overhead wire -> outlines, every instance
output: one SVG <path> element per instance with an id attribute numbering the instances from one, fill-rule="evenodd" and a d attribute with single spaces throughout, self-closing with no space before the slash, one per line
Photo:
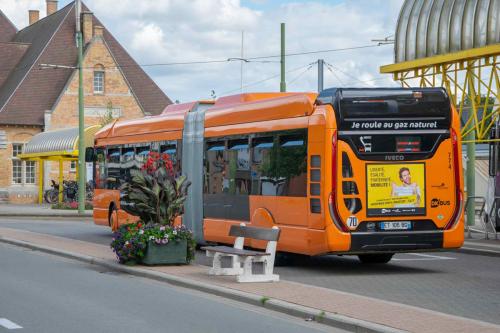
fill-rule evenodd
<path id="1" fill-rule="evenodd" d="M 305 70 L 300 73 L 295 77 L 289 81 L 288 82 L 287 84 L 290 85 L 292 84 L 305 74 L 307 72 L 312 69 L 313 65 L 318 62 L 317 61 L 308 65 L 308 66 Z"/>
<path id="2" fill-rule="evenodd" d="M 272 76 L 271 76 L 264 79 L 247 84 L 242 86 L 244 88 L 245 88 L 257 85 L 264 82 L 280 77 L 281 74 L 277 74 Z M 306 67 L 310 66 L 312 64 L 307 64 L 309 65 L 304 65 L 287 71 L 284 73 L 289 73 L 297 71 Z M 222 92 L 220 95 L 224 95 L 237 91 L 238 91 L 242 88 L 236 88 L 238 89 L 234 89 Z"/>
<path id="3" fill-rule="evenodd" d="M 244 61 L 247 63 L 278 63 L 281 61 L 263 60 L 260 59 L 278 58 L 282 55 L 268 55 L 266 56 L 261 56 L 242 58 L 233 58 L 206 60 L 199 60 L 180 62 L 156 63 L 129 65 L 118 65 L 106 67 L 107 68 L 122 68 L 139 66 L 142 67 L 151 67 L 168 66 L 187 65 L 208 64 L 227 63 L 237 61 Z M 369 48 L 379 47 L 383 45 L 375 45 L 371 44 L 369 45 L 364 45 L 351 47 L 331 49 L 289 53 L 285 53 L 285 57 L 324 53 L 337 52 Z M 77 66 L 60 66 L 52 64 L 51 69 L 67 69 L 71 67 L 77 70 Z M 31 64 L 17 68 L 14 70 L 19 70 L 31 66 Z M 39 70 L 47 69 L 39 66 Z M 94 67 L 83 67 L 83 69 L 88 69 Z"/>

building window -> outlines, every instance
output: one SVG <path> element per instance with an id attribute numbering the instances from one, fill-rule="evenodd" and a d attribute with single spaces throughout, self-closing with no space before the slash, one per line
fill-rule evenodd
<path id="1" fill-rule="evenodd" d="M 36 161 L 28 161 L 24 162 L 18 158 L 18 155 L 22 153 L 23 148 L 24 144 L 14 143 L 12 146 L 12 180 L 13 184 L 26 184 L 31 185 L 35 184 L 36 180 Z"/>
<path id="2" fill-rule="evenodd" d="M 76 172 L 77 161 L 72 161 L 74 160 L 70 161 L 70 172 Z"/>
<path id="3" fill-rule="evenodd" d="M 35 184 L 36 164 L 36 162 L 34 161 L 26 161 L 25 164 L 25 183 L 28 184 Z"/>
<path id="4" fill-rule="evenodd" d="M 13 183 L 16 184 L 22 184 L 22 161 L 20 160 L 12 160 L 13 172 Z"/>
<path id="5" fill-rule="evenodd" d="M 93 80 L 94 88 L 94 93 L 97 94 L 103 94 L 104 92 L 104 71 L 99 71 L 101 70 L 97 71 L 94 71 L 94 82 Z"/>
<path id="6" fill-rule="evenodd" d="M 23 144 L 14 144 L 16 143 L 12 144 L 12 182 L 15 184 L 22 184 L 23 180 L 22 178 L 22 174 L 23 164 L 21 160 L 19 160 L 17 156 L 22 153 Z"/>
<path id="7" fill-rule="evenodd" d="M 7 136 L 5 131 L 0 131 L 0 149 L 7 149 Z"/>

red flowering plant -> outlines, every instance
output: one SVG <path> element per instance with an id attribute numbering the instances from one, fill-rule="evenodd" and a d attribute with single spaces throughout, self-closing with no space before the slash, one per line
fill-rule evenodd
<path id="1" fill-rule="evenodd" d="M 166 245 L 165 239 L 173 241 L 187 240 L 188 246 L 188 262 L 194 255 L 194 242 L 191 231 L 184 227 L 180 228 L 172 226 L 174 219 L 184 212 L 184 203 L 187 197 L 187 192 L 191 183 L 183 176 L 175 177 L 173 165 L 169 155 L 150 152 L 147 156 L 143 165 L 140 169 L 131 169 L 131 180 L 120 187 L 121 197 L 121 208 L 128 213 L 139 217 L 139 222 L 121 226 L 115 233 L 111 245 L 120 262 L 137 261 L 143 257 L 149 241 L 154 241 L 161 238 Z M 166 233 L 170 236 L 165 238 Z"/>
<path id="2" fill-rule="evenodd" d="M 190 183 L 185 176 L 180 176 L 176 178 L 172 162 L 168 154 L 161 154 L 154 152 L 150 152 L 147 157 L 143 165 L 139 170 L 135 169 L 131 169 L 131 181 L 125 183 L 120 187 L 121 195 L 122 209 L 131 214 L 137 216 L 146 224 L 152 223 L 166 225 L 171 225 L 176 217 L 183 213 L 184 203 L 187 197 L 187 193 Z"/>

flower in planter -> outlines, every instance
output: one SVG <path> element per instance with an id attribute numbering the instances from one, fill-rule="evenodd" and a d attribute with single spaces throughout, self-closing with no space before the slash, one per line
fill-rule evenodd
<path id="1" fill-rule="evenodd" d="M 186 239 L 188 248 L 187 255 L 187 262 L 190 262 L 194 257 L 196 244 L 191 231 L 184 226 L 167 226 L 156 224 L 145 225 L 140 223 L 133 223 L 126 225 L 122 225 L 113 235 L 111 247 L 116 254 L 120 263 L 135 262 L 139 261 L 144 257 L 148 241 L 152 241 L 158 244 L 166 244 Z"/>

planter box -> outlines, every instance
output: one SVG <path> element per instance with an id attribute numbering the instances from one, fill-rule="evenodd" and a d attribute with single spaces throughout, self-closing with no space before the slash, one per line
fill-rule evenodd
<path id="1" fill-rule="evenodd" d="M 147 247 L 145 255 L 142 259 L 142 263 L 146 265 L 154 265 L 177 264 L 187 264 L 187 240 L 180 240 L 178 241 L 172 241 L 166 244 L 157 244 L 153 241 L 149 241 Z"/>

